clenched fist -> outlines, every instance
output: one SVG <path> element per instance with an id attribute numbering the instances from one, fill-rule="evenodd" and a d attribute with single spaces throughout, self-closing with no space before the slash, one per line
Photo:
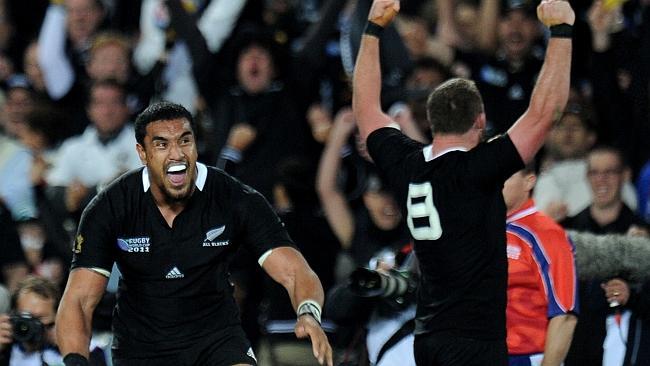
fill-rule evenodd
<path id="1" fill-rule="evenodd" d="M 385 27 L 389 25 L 399 11 L 400 7 L 400 3 L 399 0 L 374 0 L 369 13 L 368 20 L 382 27 Z"/>
<path id="2" fill-rule="evenodd" d="M 568 1 L 558 0 L 544 0 L 537 6 L 537 15 L 539 20 L 548 27 L 555 25 L 564 24 L 573 25 L 575 20 L 575 14 Z"/>

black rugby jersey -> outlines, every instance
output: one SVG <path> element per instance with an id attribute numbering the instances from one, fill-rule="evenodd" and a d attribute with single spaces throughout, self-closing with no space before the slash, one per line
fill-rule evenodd
<path id="1" fill-rule="evenodd" d="M 451 150 L 433 159 L 430 149 L 411 140 L 394 128 L 381 128 L 368 136 L 368 151 L 385 178 L 396 191 L 403 206 L 410 232 L 413 237 L 421 271 L 416 319 L 416 334 L 439 332 L 478 339 L 505 339 L 505 318 L 507 275 L 505 228 L 506 209 L 502 194 L 503 183 L 513 174 L 523 167 L 523 162 L 509 137 L 505 135 L 466 151 Z"/>
<path id="2" fill-rule="evenodd" d="M 196 188 L 186 207 L 174 220 L 173 227 L 169 227 L 153 200 L 146 168 L 142 168 L 124 175 L 95 197 L 84 211 L 78 231 L 72 267 L 96 268 L 110 271 L 115 260 L 123 276 L 119 283 L 118 299 L 113 318 L 114 338 L 114 353 L 119 357 L 158 357 L 175 354 L 218 333 L 220 329 L 239 324 L 239 316 L 228 278 L 228 264 L 238 247 L 243 245 L 258 257 L 273 247 L 286 246 L 295 247 L 279 220 L 266 200 L 259 193 L 219 170 L 197 163 Z"/>

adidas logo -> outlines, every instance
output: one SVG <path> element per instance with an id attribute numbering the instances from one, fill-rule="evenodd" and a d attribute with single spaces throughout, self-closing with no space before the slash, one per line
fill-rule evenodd
<path id="1" fill-rule="evenodd" d="M 183 278 L 184 276 L 184 274 L 175 266 L 167 273 L 166 278 L 168 279 L 172 279 Z"/>

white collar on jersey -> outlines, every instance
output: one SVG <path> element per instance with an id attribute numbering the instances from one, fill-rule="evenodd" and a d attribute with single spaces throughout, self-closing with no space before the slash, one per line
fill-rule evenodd
<path id="1" fill-rule="evenodd" d="M 506 223 L 510 223 L 537 212 L 538 210 L 536 206 L 532 206 L 524 210 L 518 212 L 507 218 Z"/>
<path id="2" fill-rule="evenodd" d="M 207 177 L 207 168 L 204 164 L 197 162 L 196 164 L 198 173 L 196 179 L 195 183 L 197 188 L 201 191 L 203 190 Z M 144 167 L 142 174 L 142 180 L 143 188 L 144 192 L 148 191 L 150 187 L 150 182 L 147 167 Z"/>
<path id="3" fill-rule="evenodd" d="M 425 161 L 428 162 L 433 160 L 447 153 L 454 151 L 459 151 L 466 152 L 469 150 L 465 148 L 460 146 L 456 147 L 452 147 L 447 149 L 440 152 L 434 156 L 432 153 L 432 148 L 433 148 L 432 144 L 427 146 L 422 150 L 424 155 Z"/>

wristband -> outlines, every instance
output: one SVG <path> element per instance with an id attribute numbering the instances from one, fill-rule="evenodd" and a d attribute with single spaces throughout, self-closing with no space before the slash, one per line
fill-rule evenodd
<path id="1" fill-rule="evenodd" d="M 380 38 L 381 35 L 384 29 L 383 27 L 371 21 L 368 21 L 364 30 L 364 34 Z"/>
<path id="2" fill-rule="evenodd" d="M 69 353 L 63 358 L 63 362 L 65 366 L 89 366 L 89 362 L 85 357 L 80 354 L 76 353 Z"/>
<path id="3" fill-rule="evenodd" d="M 298 307 L 297 313 L 297 317 L 299 317 L 306 314 L 311 316 L 321 325 L 321 307 L 316 301 L 308 299 L 300 303 Z"/>
<path id="4" fill-rule="evenodd" d="M 572 30 L 573 26 L 565 23 L 562 24 L 554 25 L 549 28 L 551 37 L 560 38 L 572 38 Z"/>

